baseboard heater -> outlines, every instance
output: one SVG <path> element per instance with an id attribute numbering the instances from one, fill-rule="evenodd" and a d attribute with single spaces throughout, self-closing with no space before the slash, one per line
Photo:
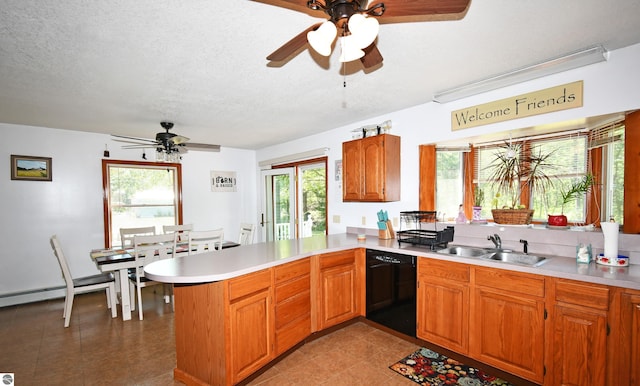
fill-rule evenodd
<path id="1" fill-rule="evenodd" d="M 0 307 L 18 304 L 28 303 L 38 301 L 46 300 L 65 296 L 65 292 L 66 286 L 58 286 L 54 287 L 37 289 L 33 289 L 24 291 L 0 294 Z"/>

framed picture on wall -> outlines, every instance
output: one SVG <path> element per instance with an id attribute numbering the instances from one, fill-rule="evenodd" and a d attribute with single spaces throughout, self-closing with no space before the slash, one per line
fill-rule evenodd
<path id="1" fill-rule="evenodd" d="M 18 180 L 43 181 L 52 181 L 52 158 L 48 157 L 27 156 L 19 155 L 11 155 L 11 180 Z"/>

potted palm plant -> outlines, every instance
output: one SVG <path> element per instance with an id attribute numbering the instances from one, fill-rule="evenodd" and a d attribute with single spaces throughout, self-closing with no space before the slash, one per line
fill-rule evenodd
<path id="1" fill-rule="evenodd" d="M 489 174 L 488 180 L 496 194 L 496 198 L 503 196 L 507 203 L 500 208 L 497 202 L 492 210 L 494 222 L 504 224 L 529 224 L 533 216 L 533 211 L 520 201 L 524 190 L 532 191 L 536 194 L 545 194 L 546 190 L 554 184 L 552 178 L 545 173 L 553 167 L 548 161 L 553 152 L 545 153 L 539 148 L 534 148 L 523 151 L 521 143 L 505 143 L 495 154 L 495 158 L 487 167 Z"/>
<path id="2" fill-rule="evenodd" d="M 563 227 L 567 226 L 568 222 L 566 215 L 564 215 L 564 211 L 565 205 L 582 197 L 588 192 L 595 183 L 593 175 L 590 173 L 586 173 L 579 181 L 575 181 L 567 187 L 561 188 L 560 192 L 561 198 L 560 202 L 561 210 L 561 214 L 557 215 L 548 214 L 548 226 L 556 226 Z"/>

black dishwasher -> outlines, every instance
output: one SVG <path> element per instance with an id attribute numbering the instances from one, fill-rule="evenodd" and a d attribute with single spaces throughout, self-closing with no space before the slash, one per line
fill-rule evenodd
<path id="1" fill-rule="evenodd" d="M 370 320 L 412 337 L 416 337 L 416 256 L 366 249 L 366 317 Z"/>

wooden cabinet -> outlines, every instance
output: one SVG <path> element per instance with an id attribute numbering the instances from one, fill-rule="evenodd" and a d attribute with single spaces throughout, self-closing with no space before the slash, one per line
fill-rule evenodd
<path id="1" fill-rule="evenodd" d="M 233 384 L 245 378 L 269 362 L 273 357 L 273 314 L 271 300 L 271 270 L 265 270 L 245 275 L 227 281 L 229 305 L 229 322 L 227 326 L 227 333 L 229 337 L 229 347 L 230 355 L 228 368 L 233 376 Z"/>
<path id="2" fill-rule="evenodd" d="M 541 384 L 544 376 L 545 298 L 545 277 L 518 273 L 498 269 L 480 268 L 476 267 L 472 270 L 471 321 L 469 341 L 469 352 L 471 357 L 521 377 Z"/>
<path id="3" fill-rule="evenodd" d="M 607 351 L 608 359 L 607 385 L 611 386 L 620 385 L 640 385 L 640 331 L 640 291 L 620 288 L 614 288 L 610 312 L 611 333 L 609 338 Z"/>
<path id="4" fill-rule="evenodd" d="M 366 201 L 375 202 L 396 201 L 400 200 L 400 137 L 387 134 L 383 134 L 351 141 L 343 142 L 343 201 Z"/>
<path id="5" fill-rule="evenodd" d="M 470 268 L 468 265 L 421 258 L 418 262 L 417 315 L 417 337 L 436 344 L 464 355 L 468 354 L 469 320 L 469 293 Z"/>
<path id="6" fill-rule="evenodd" d="M 548 279 L 549 291 L 550 330 L 550 341 L 547 346 L 547 357 L 548 383 L 556 385 L 573 385 L 596 386 L 605 384 L 607 332 L 607 317 L 609 305 L 609 288 L 605 286 L 562 279 Z"/>
<path id="7" fill-rule="evenodd" d="M 311 287 L 315 290 L 316 303 L 317 307 L 315 311 L 316 319 L 316 327 L 314 331 L 325 329 L 361 315 L 363 307 L 361 303 L 362 279 L 358 273 L 361 269 L 356 266 L 356 250 L 348 250 L 314 256 L 314 261 L 317 283 Z"/>
<path id="8" fill-rule="evenodd" d="M 273 359 L 273 311 L 271 287 L 272 279 L 272 269 L 267 269 L 224 281 L 190 285 L 175 285 L 176 367 L 174 371 L 175 379 L 187 384 L 233 385 L 239 382 Z"/>
<path id="9" fill-rule="evenodd" d="M 311 307 L 310 284 L 310 259 L 306 258 L 274 268 L 275 326 L 275 356 L 281 354 L 303 340 L 311 334 Z"/>

